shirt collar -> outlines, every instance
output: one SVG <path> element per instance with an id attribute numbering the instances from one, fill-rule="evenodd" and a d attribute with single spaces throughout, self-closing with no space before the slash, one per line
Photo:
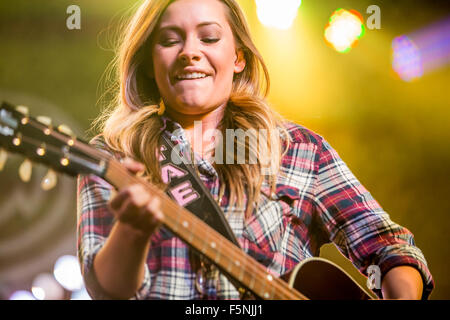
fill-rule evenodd
<path id="1" fill-rule="evenodd" d="M 191 148 L 185 131 L 180 124 L 168 117 L 163 115 L 161 118 L 162 123 L 161 130 L 175 145 L 180 145 L 180 149 L 187 158 L 190 159 Z M 208 160 L 204 159 L 198 154 L 194 152 L 194 163 L 197 167 L 200 173 L 218 178 L 218 174 L 216 170 L 212 164 Z"/>

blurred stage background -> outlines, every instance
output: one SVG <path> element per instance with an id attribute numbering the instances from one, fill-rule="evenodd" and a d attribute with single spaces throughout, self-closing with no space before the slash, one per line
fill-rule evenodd
<path id="1" fill-rule="evenodd" d="M 275 109 L 288 118 L 313 130 L 325 137 L 393 219 L 413 232 L 417 244 L 425 254 L 436 283 L 431 299 L 450 299 L 449 251 L 450 231 L 450 167 L 450 110 L 450 61 L 449 37 L 450 5 L 449 1 L 401 0 L 392 1 L 366 0 L 303 0 L 290 29 L 281 30 L 263 25 L 258 17 L 254 0 L 241 0 L 255 40 L 269 68 L 272 84 L 269 99 Z M 50 115 L 57 124 L 66 123 L 80 136 L 89 138 L 87 130 L 101 108 L 99 101 L 104 89 L 105 70 L 113 57 L 114 28 L 135 2 L 130 0 L 54 1 L 5 0 L 0 2 L 0 99 L 28 106 L 32 115 Z M 58 186 L 47 193 L 41 190 L 39 184 L 47 169 L 35 165 L 31 181 L 26 184 L 19 180 L 17 171 L 23 158 L 11 155 L 0 175 L 0 299 L 9 299 L 16 290 L 30 291 L 34 284 L 34 298 L 52 298 L 51 294 L 42 291 L 39 286 L 51 277 L 57 278 L 65 287 L 64 291 L 56 289 L 54 298 L 63 293 L 65 298 L 87 299 L 69 257 L 76 255 L 76 211 L 75 180 L 60 176 Z M 339 8 L 358 10 L 366 27 L 357 44 L 345 53 L 339 53 L 324 41 L 324 32 L 332 14 Z M 66 25 L 68 5 L 77 4 L 81 10 L 81 30 L 69 30 Z M 371 4 L 380 7 L 381 29 L 369 29 L 367 9 Z M 331 245 L 322 249 L 322 255 L 338 262 L 346 262 Z M 66 265 L 57 259 L 63 256 L 69 256 Z M 364 279 L 347 267 L 363 284 Z M 440 65 L 429 66 L 431 62 L 440 60 Z M 61 286 L 55 283 L 40 286 Z"/>

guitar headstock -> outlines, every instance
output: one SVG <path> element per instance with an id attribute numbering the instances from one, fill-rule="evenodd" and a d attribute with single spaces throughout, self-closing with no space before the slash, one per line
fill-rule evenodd
<path id="1" fill-rule="evenodd" d="M 97 150 L 75 136 L 68 127 L 64 125 L 60 125 L 56 127 L 52 126 L 50 118 L 41 116 L 34 118 L 28 115 L 28 111 L 26 107 L 20 106 L 15 107 L 9 103 L 3 102 L 0 107 L 0 171 L 6 160 L 6 154 L 5 150 L 14 153 L 18 153 L 24 155 L 26 159 L 19 170 L 22 180 L 26 181 L 30 171 L 31 161 L 44 164 L 56 171 L 73 176 L 79 174 L 92 173 L 102 177 L 105 172 L 108 162 L 108 156 L 104 153 Z"/>

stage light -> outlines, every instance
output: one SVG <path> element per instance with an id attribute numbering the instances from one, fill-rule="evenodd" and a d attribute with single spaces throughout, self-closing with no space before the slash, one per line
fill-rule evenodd
<path id="1" fill-rule="evenodd" d="M 39 274 L 33 281 L 31 291 L 37 300 L 60 300 L 64 298 L 64 291 L 62 287 L 58 283 L 50 273 Z"/>
<path id="2" fill-rule="evenodd" d="M 324 33 L 325 41 L 338 52 L 343 53 L 349 52 L 351 48 L 355 46 L 357 42 L 364 34 L 365 30 L 361 14 L 354 10 L 349 11 L 341 8 L 335 11 L 331 16 Z"/>
<path id="3" fill-rule="evenodd" d="M 301 4 L 301 0 L 255 0 L 257 8 L 257 14 L 258 18 L 263 25 L 283 30 L 289 29 L 291 26 L 297 15 L 297 11 Z"/>
<path id="4" fill-rule="evenodd" d="M 410 82 L 419 78 L 423 75 L 423 66 L 420 51 L 412 40 L 406 36 L 399 36 L 394 39 L 392 45 L 393 53 L 393 57 L 392 66 L 394 70 L 399 76 L 404 81 Z"/>
<path id="5" fill-rule="evenodd" d="M 9 298 L 9 300 L 36 300 L 36 299 L 31 292 L 23 290 L 18 290 L 20 291 L 15 291 Z"/>
<path id="6" fill-rule="evenodd" d="M 450 64 L 450 20 L 448 18 L 434 23 L 409 34 L 396 37 L 392 42 L 392 68 L 403 81 L 410 82 L 416 80 L 428 73 Z"/>
<path id="7" fill-rule="evenodd" d="M 78 260 L 75 256 L 70 255 L 60 256 L 56 262 L 54 268 L 54 276 L 59 283 L 65 288 L 70 291 L 75 291 L 81 289 L 83 285 L 83 281 Z"/>

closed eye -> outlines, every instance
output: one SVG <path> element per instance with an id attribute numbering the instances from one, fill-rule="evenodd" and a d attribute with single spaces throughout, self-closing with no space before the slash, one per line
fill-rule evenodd
<path id="1" fill-rule="evenodd" d="M 166 39 L 168 40 L 161 41 L 160 44 L 165 47 L 169 47 L 174 45 L 180 42 L 178 41 L 180 40 L 170 39 Z"/>
<path id="2" fill-rule="evenodd" d="M 221 39 L 217 38 L 204 38 L 203 37 L 202 42 L 210 44 L 218 42 Z"/>

